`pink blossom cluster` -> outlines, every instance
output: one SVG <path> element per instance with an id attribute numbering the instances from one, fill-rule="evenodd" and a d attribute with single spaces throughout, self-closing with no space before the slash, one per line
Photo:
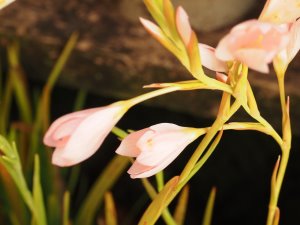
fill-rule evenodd
<path id="1" fill-rule="evenodd" d="M 295 56 L 300 48 L 300 0 L 268 0 L 259 19 L 254 19 L 243 22 L 234 27 L 219 43 L 215 49 L 204 44 L 199 44 L 199 48 L 202 65 L 214 71 L 224 73 L 228 71 L 228 62 L 237 61 L 247 65 L 251 69 L 264 73 L 269 71 L 268 64 L 279 57 L 283 64 L 287 66 Z M 52 160 L 53 164 L 60 166 L 70 166 L 81 162 L 95 153 L 111 130 L 130 107 L 128 101 L 123 101 L 104 107 L 90 109 L 68 114 L 58 119 L 51 125 L 44 138 L 44 144 L 55 148 Z M 161 123 L 129 134 L 121 143 L 116 152 L 121 155 L 137 158 L 128 171 L 132 178 L 148 177 L 162 170 L 172 162 L 187 146 L 201 135 L 200 129 L 177 126 L 173 124 Z M 192 32 L 187 15 L 180 6 L 176 13 L 177 29 L 184 43 L 188 44 Z M 143 19 L 141 23 L 151 32 L 157 34 L 157 29 L 151 22 Z M 284 11 L 289 13 L 281 13 Z"/>

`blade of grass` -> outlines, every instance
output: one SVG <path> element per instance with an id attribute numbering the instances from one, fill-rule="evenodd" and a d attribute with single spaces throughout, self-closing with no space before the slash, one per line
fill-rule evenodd
<path id="1" fill-rule="evenodd" d="M 105 217 L 106 225 L 116 225 L 118 224 L 117 219 L 117 213 L 116 209 L 115 204 L 112 193 L 110 192 L 106 192 L 104 196 L 105 202 Z"/>
<path id="2" fill-rule="evenodd" d="M 47 200 L 47 214 L 48 224 L 51 225 L 56 225 L 61 223 L 61 212 L 62 210 L 61 203 L 58 197 L 57 193 L 52 193 L 48 195 Z"/>
<path id="3" fill-rule="evenodd" d="M 141 180 L 143 185 L 146 191 L 151 199 L 152 201 L 157 195 L 157 193 L 155 189 L 149 181 L 148 179 L 144 178 L 142 179 Z M 162 213 L 162 217 L 167 225 L 177 225 L 176 221 L 175 221 L 170 212 L 168 208 L 166 208 Z"/>
<path id="4" fill-rule="evenodd" d="M 45 225 L 47 224 L 45 208 L 44 202 L 43 193 L 41 185 L 40 176 L 40 165 L 39 156 L 35 154 L 34 165 L 33 186 L 33 195 L 34 205 L 38 214 L 39 214 L 41 222 Z"/>
<path id="5" fill-rule="evenodd" d="M 11 106 L 12 96 L 13 90 L 12 81 L 11 77 L 8 77 L 7 81 L 6 81 L 3 97 L 0 102 L 1 107 L 0 114 L 0 133 L 4 135 L 7 133 L 8 124 Z"/>
<path id="6" fill-rule="evenodd" d="M 31 104 L 29 98 L 29 96 L 26 85 L 25 77 L 22 70 L 19 60 L 19 44 L 15 41 L 8 46 L 7 50 L 9 65 L 9 75 L 12 79 L 12 83 L 14 88 L 14 90 L 20 113 L 20 115 L 23 121 L 29 124 L 32 122 L 32 117 Z"/>
<path id="7" fill-rule="evenodd" d="M 49 123 L 50 107 L 51 93 L 54 86 L 60 74 L 71 54 L 77 42 L 78 37 L 78 33 L 76 32 L 71 35 L 71 36 L 67 42 L 62 52 L 51 71 L 46 84 L 44 87 L 41 99 L 41 103 L 40 107 L 39 116 L 43 125 L 42 125 L 44 130 L 48 129 Z"/>
<path id="8" fill-rule="evenodd" d="M 79 225 L 86 224 L 84 225 L 89 225 L 93 224 L 94 218 L 95 220 L 96 213 L 100 206 L 102 202 L 105 192 L 111 188 L 122 174 L 129 164 L 130 160 L 124 157 L 116 155 L 110 162 L 102 173 L 98 178 L 86 197 L 79 210 L 74 224 Z"/>
<path id="9" fill-rule="evenodd" d="M 189 193 L 189 187 L 188 185 L 184 187 L 180 194 L 178 202 L 175 209 L 174 215 L 174 219 L 178 225 L 183 225 L 185 220 L 188 203 Z"/>
<path id="10" fill-rule="evenodd" d="M 202 225 L 211 225 L 212 218 L 213 214 L 213 210 L 215 201 L 216 193 L 216 189 L 217 188 L 213 187 L 210 193 L 208 201 L 206 207 L 203 220 Z"/>
<path id="11" fill-rule="evenodd" d="M 70 191 L 69 193 L 68 191 L 64 193 L 63 204 L 63 223 L 61 224 L 65 225 L 69 225 L 70 224 L 69 220 L 69 216 L 70 202 Z"/>

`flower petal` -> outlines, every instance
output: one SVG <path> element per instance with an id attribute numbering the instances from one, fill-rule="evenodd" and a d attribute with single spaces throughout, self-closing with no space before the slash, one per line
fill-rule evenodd
<path id="1" fill-rule="evenodd" d="M 215 54 L 215 49 L 207 45 L 199 43 L 199 45 L 198 43 L 201 58 L 201 62 L 203 66 L 211 70 L 221 72 L 227 72 L 228 70 L 227 66 L 225 62 L 218 59 Z"/>
<path id="2" fill-rule="evenodd" d="M 177 30 L 181 37 L 183 42 L 184 42 L 185 46 L 188 46 L 189 44 L 192 33 L 192 30 L 190 25 L 188 16 L 184 9 L 180 6 L 179 6 L 176 11 L 176 24 Z"/>
<path id="3" fill-rule="evenodd" d="M 300 19 L 299 19 L 292 25 L 290 33 L 291 34 L 289 43 L 288 44 L 286 51 L 287 51 L 287 57 L 288 63 L 291 62 L 298 52 L 299 52 L 300 48 Z"/>
<path id="4" fill-rule="evenodd" d="M 163 170 L 164 169 L 171 163 L 175 160 L 182 151 L 184 149 L 177 149 L 177 151 L 173 151 L 169 156 L 165 158 L 155 166 L 153 166 L 153 167 L 140 164 L 138 161 L 134 162 L 140 165 L 142 165 L 140 170 L 137 169 L 139 168 L 134 168 L 134 170 L 132 170 L 131 169 L 127 172 L 131 175 L 131 178 L 143 178 L 152 176 L 157 173 Z M 134 173 L 132 173 L 132 171 L 136 172 Z"/>
<path id="5" fill-rule="evenodd" d="M 107 107 L 103 107 L 99 110 L 86 117 L 74 131 L 70 137 L 64 148 L 55 148 L 54 154 L 53 163 L 60 166 L 68 166 L 76 164 L 86 159 L 95 153 L 106 137 L 121 117 L 125 111 L 121 106 L 117 105 L 113 106 L 112 105 Z M 60 157 L 62 159 L 57 159 Z"/>
<path id="6" fill-rule="evenodd" d="M 149 129 L 150 128 L 146 128 L 141 130 L 140 131 L 134 132 L 125 137 L 124 141 L 123 139 L 120 145 L 116 151 L 117 154 L 130 157 L 136 157 L 140 154 L 140 150 L 136 145 L 138 141 Z"/>
<path id="7" fill-rule="evenodd" d="M 141 154 L 135 159 L 142 164 L 149 166 L 154 166 L 159 164 L 163 159 L 167 158 L 174 152 L 180 151 L 179 152 L 183 151 L 186 147 L 188 145 L 197 138 L 197 133 L 188 132 L 170 132 L 166 133 L 160 133 L 147 140 L 143 142 L 138 142 L 138 146 L 141 150 Z"/>
<path id="8" fill-rule="evenodd" d="M 300 17 L 300 0 L 268 0 L 265 5 L 259 18 L 259 20 L 268 22 L 279 23 L 279 24 L 284 23 L 294 22 L 296 19 Z"/>
<path id="9" fill-rule="evenodd" d="M 150 170 L 154 168 L 150 166 L 145 166 L 145 165 L 138 163 L 140 162 L 135 161 L 132 165 L 127 172 L 131 175 L 131 178 L 133 178 L 133 176 L 138 175 L 145 172 L 149 171 Z"/>
<path id="10" fill-rule="evenodd" d="M 237 57 L 241 62 L 246 64 L 249 68 L 253 69 L 262 73 L 268 73 L 269 71 L 268 63 L 270 63 L 270 60 L 268 59 L 266 51 L 259 49 L 243 49 L 236 52 Z"/>
<path id="11" fill-rule="evenodd" d="M 44 144 L 51 147 L 55 147 L 56 145 L 57 140 L 63 137 L 64 136 L 68 136 L 72 133 L 74 129 L 85 117 L 94 112 L 99 110 L 101 108 L 91 108 L 93 109 L 89 109 L 71 113 L 65 115 L 59 118 L 52 123 L 45 135 L 43 140 Z"/>

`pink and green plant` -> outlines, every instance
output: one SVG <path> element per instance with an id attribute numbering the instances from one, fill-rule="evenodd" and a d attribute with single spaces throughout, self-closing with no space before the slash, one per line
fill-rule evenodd
<path id="1" fill-rule="evenodd" d="M 132 178 L 141 178 L 144 186 L 152 201 L 139 221 L 139 225 L 153 225 L 162 216 L 167 225 L 183 224 L 187 201 L 187 183 L 198 172 L 213 153 L 221 140 L 223 132 L 227 130 L 254 130 L 271 136 L 281 149 L 281 153 L 276 161 L 271 179 L 269 207 L 266 225 L 278 225 L 280 214 L 278 201 L 289 158 L 292 138 L 290 115 L 290 101 L 285 92 L 284 78 L 289 65 L 300 49 L 300 0 L 283 1 L 275 0 L 268 0 L 259 18 L 246 21 L 234 26 L 229 33 L 223 37 L 215 48 L 198 42 L 196 34 L 190 25 L 188 15 L 181 6 L 174 8 L 170 0 L 143 0 L 146 6 L 156 23 L 140 17 L 141 23 L 151 35 L 173 54 L 192 76 L 191 80 L 168 83 L 158 83 L 146 85 L 145 88 L 157 88 L 157 90 L 103 107 L 88 109 L 71 113 L 59 118 L 46 130 L 49 124 L 49 110 L 51 91 L 58 76 L 76 41 L 76 34 L 72 36 L 50 76 L 38 105 L 35 124 L 27 99 L 28 94 L 18 82 L 9 83 L 16 93 L 24 121 L 33 124 L 33 133 L 31 141 L 31 159 L 34 159 L 33 191 L 29 191 L 21 165 L 19 154 L 13 141 L 16 133 L 7 134 L 7 124 L 2 123 L 0 145 L 2 153 L 0 162 L 12 179 L 32 214 L 35 224 L 42 225 L 47 224 L 47 211 L 53 203 L 49 200 L 46 208 L 41 184 L 39 140 L 41 132 L 46 131 L 43 144 L 55 148 L 52 158 L 52 163 L 62 167 L 70 166 L 80 163 L 93 155 L 105 140 L 111 130 L 123 140 L 115 153 L 123 156 L 116 156 L 100 176 L 82 204 L 74 224 L 92 224 L 97 210 L 103 199 L 105 200 L 107 224 L 117 224 L 114 214 L 116 213 L 113 198 L 109 190 L 130 162 L 125 156 L 130 157 L 133 163 L 128 171 Z M 174 124 L 164 123 L 154 125 L 128 134 L 115 126 L 125 113 L 132 107 L 146 100 L 176 91 L 193 91 L 202 89 L 214 90 L 222 92 L 217 116 L 211 126 L 199 128 L 191 127 L 182 127 Z M 269 73 L 269 66 L 272 62 L 278 81 L 282 120 L 282 130 L 279 134 L 260 112 L 248 76 L 248 68 L 264 73 Z M 179 174 L 164 182 L 163 170 L 192 142 L 200 136 L 204 136 Z M 204 225 L 210 225 L 216 192 L 213 188 L 208 203 L 203 222 Z M 238 110 L 243 110 L 256 122 L 228 122 Z M 10 50 L 11 74 L 9 79 L 18 79 L 19 74 L 14 70 L 18 65 L 16 50 Z M 63 224 L 70 224 L 68 215 L 70 200 L 69 193 L 65 191 L 63 209 Z M 173 216 L 167 207 L 182 190 L 180 200 Z M 146 178 L 155 175 L 157 183 L 156 190 Z M 55 179 L 55 169 L 50 166 L 50 177 Z M 206 74 L 203 66 L 213 71 L 213 75 Z M 8 117 L 4 110 L 0 118 Z M 14 213 L 10 221 L 17 220 Z M 50 159 L 44 156 L 43 161 Z M 10 137 L 8 142 L 4 136 Z"/>

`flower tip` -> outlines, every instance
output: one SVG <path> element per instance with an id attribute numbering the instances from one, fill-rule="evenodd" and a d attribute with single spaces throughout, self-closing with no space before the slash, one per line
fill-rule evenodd
<path id="1" fill-rule="evenodd" d="M 183 8 L 184 7 L 179 6 L 176 10 L 176 25 L 178 32 L 180 35 L 182 40 L 186 46 L 188 46 L 192 34 L 192 30 L 190 25 L 188 16 L 186 12 Z"/>
<path id="2" fill-rule="evenodd" d="M 176 16 L 177 16 L 182 19 L 184 20 L 188 20 L 188 18 L 189 18 L 187 13 L 182 6 L 178 6 L 176 10 Z"/>
<path id="3" fill-rule="evenodd" d="M 75 165 L 77 163 L 74 163 L 74 161 L 64 157 L 60 156 L 58 156 L 54 153 L 52 157 L 52 164 L 60 167 L 67 167 Z"/>

